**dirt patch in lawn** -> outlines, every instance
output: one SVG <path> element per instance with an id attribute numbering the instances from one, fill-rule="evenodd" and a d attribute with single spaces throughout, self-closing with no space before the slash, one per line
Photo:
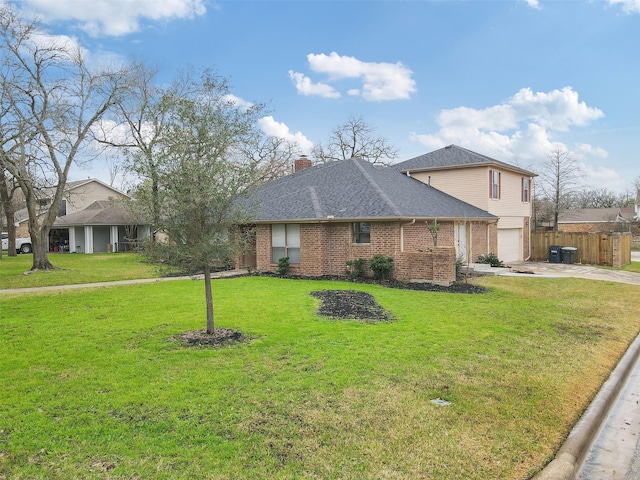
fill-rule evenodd
<path id="1" fill-rule="evenodd" d="M 319 315 L 335 319 L 354 319 L 370 321 L 390 321 L 393 317 L 378 304 L 373 296 L 367 293 L 353 290 L 324 290 L 311 292 L 310 295 L 321 300 L 321 305 L 319 309 Z"/>
<path id="2" fill-rule="evenodd" d="M 185 332 L 173 338 L 185 346 L 206 347 L 216 347 L 234 343 L 240 343 L 250 340 L 241 332 L 236 330 L 221 328 L 215 328 L 213 333 L 207 333 L 206 330 L 194 330 Z"/>

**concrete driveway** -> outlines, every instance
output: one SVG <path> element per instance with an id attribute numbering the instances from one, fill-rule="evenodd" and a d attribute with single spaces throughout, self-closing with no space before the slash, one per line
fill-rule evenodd
<path id="1" fill-rule="evenodd" d="M 640 285 L 640 273 L 622 271 L 616 269 L 606 268 L 590 265 L 541 262 L 525 262 L 520 261 L 509 263 L 508 268 L 494 268 L 484 264 L 475 264 L 469 265 L 473 270 L 481 274 L 515 276 L 529 276 L 553 278 L 554 277 L 569 277 L 582 278 L 594 280 L 600 280 Z M 633 258 L 635 253 L 640 262 L 640 252 L 632 252 L 632 261 L 637 261 Z"/>

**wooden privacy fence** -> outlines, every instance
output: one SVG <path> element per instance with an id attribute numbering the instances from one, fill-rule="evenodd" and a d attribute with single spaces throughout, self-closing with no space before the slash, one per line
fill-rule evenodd
<path id="1" fill-rule="evenodd" d="M 611 234 L 595 233 L 532 232 L 531 239 L 531 261 L 544 261 L 549 259 L 549 246 L 576 247 L 575 263 L 579 263 L 619 267 L 631 263 L 631 233 L 615 233 Z"/>

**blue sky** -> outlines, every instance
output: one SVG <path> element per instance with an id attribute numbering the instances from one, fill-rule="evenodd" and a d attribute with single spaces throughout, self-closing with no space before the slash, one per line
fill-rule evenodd
<path id="1" fill-rule="evenodd" d="M 535 170 L 557 143 L 573 152 L 584 170 L 583 184 L 623 192 L 640 174 L 640 0 L 386 1 L 233 1 L 185 0 L 24 0 L 11 2 L 40 15 L 51 34 L 75 37 L 94 58 L 127 58 L 135 56 L 160 67 L 161 79 L 170 81 L 183 66 L 210 67 L 229 79 L 235 96 L 244 101 L 267 103 L 269 114 L 260 122 L 264 132 L 297 141 L 303 151 L 326 139 L 333 128 L 352 117 L 362 117 L 399 150 L 399 161 L 454 143 L 489 156 Z M 72 179 L 94 176 L 109 181 L 104 168 L 98 163 L 89 170 L 74 169 Z"/>

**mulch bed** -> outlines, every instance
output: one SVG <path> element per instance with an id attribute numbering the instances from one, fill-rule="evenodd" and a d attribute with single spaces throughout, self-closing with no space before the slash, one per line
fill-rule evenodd
<path id="1" fill-rule="evenodd" d="M 319 309 L 319 315 L 335 319 L 353 319 L 373 321 L 391 321 L 393 317 L 378 304 L 373 296 L 365 292 L 361 292 L 353 290 L 323 290 L 310 292 L 310 295 L 321 300 L 321 305 Z"/>
<path id="2" fill-rule="evenodd" d="M 455 282 L 448 286 L 439 285 L 427 282 L 402 282 L 395 280 L 378 281 L 371 278 L 365 278 L 354 280 L 349 280 L 343 276 L 328 275 L 322 276 L 315 276 L 295 275 L 291 274 L 283 275 L 273 272 L 261 272 L 250 274 L 256 276 L 262 276 L 291 279 L 306 280 L 343 281 L 348 281 L 354 283 L 375 284 L 390 288 L 435 292 L 448 293 L 481 294 L 486 293 L 490 291 L 484 287 L 464 282 Z"/>

